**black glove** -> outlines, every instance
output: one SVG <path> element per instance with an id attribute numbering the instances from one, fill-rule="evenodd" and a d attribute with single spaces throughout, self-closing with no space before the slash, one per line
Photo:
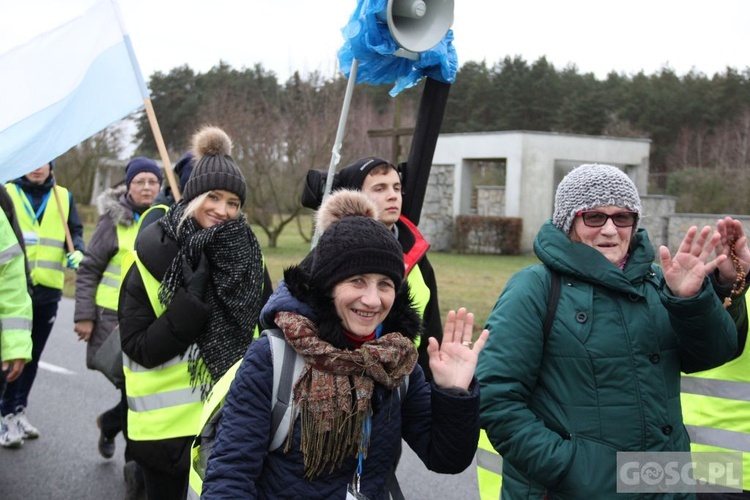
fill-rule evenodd
<path id="1" fill-rule="evenodd" d="M 192 269 L 187 257 L 183 254 L 182 261 L 182 267 L 183 275 L 186 291 L 192 294 L 198 298 L 203 299 L 207 287 L 210 274 L 208 259 L 203 255 L 200 256 L 198 264 L 195 270 Z"/>

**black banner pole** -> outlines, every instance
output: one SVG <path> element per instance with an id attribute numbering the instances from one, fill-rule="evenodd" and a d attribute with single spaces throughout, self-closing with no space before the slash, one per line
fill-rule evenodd
<path id="1" fill-rule="evenodd" d="M 403 189 L 404 193 L 402 212 L 411 222 L 418 226 L 420 218 L 433 158 L 451 85 L 427 77 L 421 98 L 413 137 L 405 170 L 405 177 Z"/>

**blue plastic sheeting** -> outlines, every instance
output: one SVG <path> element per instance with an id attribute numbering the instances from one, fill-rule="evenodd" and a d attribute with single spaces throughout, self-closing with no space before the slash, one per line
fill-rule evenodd
<path id="1" fill-rule="evenodd" d="M 387 0 L 358 0 L 357 6 L 348 23 L 341 31 L 345 41 L 338 53 L 340 67 L 345 76 L 349 77 L 354 58 L 358 61 L 356 83 L 383 84 L 396 83 L 389 93 L 393 98 L 402 91 L 415 85 L 425 76 L 450 84 L 454 82 L 458 67 L 458 59 L 453 43 L 453 32 L 449 29 L 445 37 L 434 47 L 424 52 L 419 53 L 417 61 L 393 55 L 400 48 L 393 38 L 385 21 L 378 18 L 378 14 L 387 10 Z"/>

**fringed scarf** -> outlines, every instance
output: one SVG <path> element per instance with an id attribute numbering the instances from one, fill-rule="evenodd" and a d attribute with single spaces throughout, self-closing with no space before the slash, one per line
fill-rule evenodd
<path id="1" fill-rule="evenodd" d="M 236 361 L 242 358 L 252 340 L 260 309 L 264 278 L 263 259 L 259 243 L 242 216 L 204 229 L 200 228 L 192 217 L 188 217 L 182 225 L 177 228 L 187 206 L 183 201 L 171 208 L 159 222 L 168 236 L 177 242 L 179 249 L 163 279 L 159 291 L 159 301 L 165 305 L 169 304 L 178 288 L 185 286 L 182 268 L 184 254 L 194 270 L 202 255 L 209 260 L 210 274 L 204 299 L 210 308 L 207 326 L 187 352 L 191 386 L 200 387 L 202 399 L 206 397 L 212 386 Z"/>
<path id="2" fill-rule="evenodd" d="M 280 312 L 275 316 L 275 321 L 294 350 L 305 358 L 306 365 L 294 388 L 294 404 L 300 411 L 302 435 L 301 446 L 307 478 L 312 479 L 329 466 L 329 472 L 341 466 L 345 458 L 357 456 L 361 451 L 366 457 L 369 441 L 363 439 L 363 424 L 371 412 L 371 402 L 375 381 L 392 390 L 397 388 L 403 379 L 411 373 L 417 361 L 418 354 L 413 342 L 399 333 L 389 333 L 365 344 L 355 350 L 341 350 L 320 339 L 315 324 L 303 316 L 287 312 Z M 292 434 L 290 430 L 286 445 L 288 452 Z"/>

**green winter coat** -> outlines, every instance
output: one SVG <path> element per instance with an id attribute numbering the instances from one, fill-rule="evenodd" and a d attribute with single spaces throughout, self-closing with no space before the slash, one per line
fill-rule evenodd
<path id="1" fill-rule="evenodd" d="M 644 229 L 637 232 L 624 271 L 611 264 L 597 249 L 572 241 L 549 221 L 542 226 L 534 245 L 539 260 L 562 275 L 561 293 L 553 326 L 545 345 L 542 331 L 550 286 L 550 273 L 540 264 L 520 270 L 508 282 L 487 322 L 491 337 L 479 358 L 477 371 L 481 397 L 481 423 L 496 450 L 504 457 L 502 498 L 541 498 L 546 489 L 550 499 L 565 498 L 603 499 L 615 497 L 617 476 L 616 451 L 689 451 L 689 438 L 683 425 L 680 402 L 680 370 L 688 373 L 720 365 L 731 358 L 737 347 L 737 330 L 707 281 L 695 297 L 684 299 L 673 296 L 664 283 L 661 267 L 653 264 L 655 253 Z"/>

